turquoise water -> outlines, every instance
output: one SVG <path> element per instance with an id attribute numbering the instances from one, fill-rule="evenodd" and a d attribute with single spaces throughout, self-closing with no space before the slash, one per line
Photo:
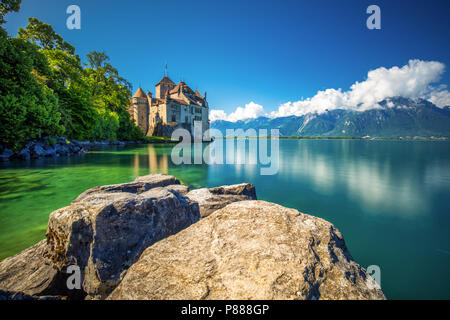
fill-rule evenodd
<path id="1" fill-rule="evenodd" d="M 131 181 L 137 176 L 158 172 L 172 174 L 193 188 L 238 183 L 246 181 L 255 184 L 259 199 L 275 202 L 325 219 L 333 223 L 340 229 L 355 260 L 363 266 L 378 265 L 381 269 L 381 285 L 388 298 L 397 299 L 450 299 L 450 187 L 450 141 L 376 141 L 354 140 L 280 140 L 280 159 L 278 175 L 260 176 L 260 165 L 174 165 L 170 158 L 171 147 L 163 145 L 116 147 L 91 152 L 81 156 L 0 164 L 0 259 L 14 254 L 44 238 L 48 216 L 53 210 L 69 204 L 79 193 L 93 186 Z M 237 157 L 246 156 L 237 152 Z"/>

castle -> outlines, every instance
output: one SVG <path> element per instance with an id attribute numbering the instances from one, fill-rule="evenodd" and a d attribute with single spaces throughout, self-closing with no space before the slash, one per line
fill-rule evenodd
<path id="1" fill-rule="evenodd" d="M 180 82 L 176 85 L 166 74 L 155 86 L 155 97 L 153 97 L 151 92 L 145 93 L 140 87 L 136 92 L 132 98 L 128 110 L 136 125 L 140 127 L 146 136 L 170 136 L 175 129 L 180 128 L 187 129 L 193 136 L 194 132 L 194 125 L 198 126 L 201 125 L 202 133 L 209 129 L 209 107 L 206 98 L 206 91 L 203 97 L 197 90 L 193 91 L 185 82 Z"/>

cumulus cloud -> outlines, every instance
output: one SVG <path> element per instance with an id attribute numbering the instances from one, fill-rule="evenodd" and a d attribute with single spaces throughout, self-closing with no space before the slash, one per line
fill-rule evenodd
<path id="1" fill-rule="evenodd" d="M 442 89 L 441 90 L 431 91 L 428 97 L 428 100 L 433 103 L 437 106 L 442 108 L 446 106 L 450 106 L 450 93 L 448 90 Z"/>
<path id="2" fill-rule="evenodd" d="M 224 111 L 225 110 L 211 110 L 209 113 L 209 119 L 212 123 L 212 121 L 221 120 L 226 120 L 228 116 L 227 115 Z"/>
<path id="3" fill-rule="evenodd" d="M 211 110 L 209 117 L 210 121 L 221 120 L 225 120 L 233 122 L 240 120 L 248 119 L 252 119 L 268 115 L 264 112 L 264 108 L 260 105 L 253 102 L 246 104 L 244 108 L 238 107 L 235 111 L 228 115 L 222 110 Z"/>
<path id="4" fill-rule="evenodd" d="M 350 109 L 362 111 L 380 107 L 378 103 L 387 98 L 399 96 L 407 98 L 425 98 L 440 107 L 450 105 L 450 92 L 443 86 L 435 88 L 431 84 L 439 81 L 445 70 L 445 64 L 434 61 L 410 60 L 408 64 L 402 67 L 395 66 L 390 68 L 381 67 L 368 72 L 367 79 L 361 82 L 356 82 L 346 91 L 339 89 L 327 89 L 316 93 L 313 97 L 293 102 L 287 102 L 279 106 L 277 110 L 269 114 L 265 113 L 263 107 L 252 102 L 244 108 L 238 107 L 236 111 L 228 115 L 220 109 L 221 119 L 234 121 L 261 116 L 282 117 L 294 115 L 299 116 L 311 113 L 323 113 L 328 110 L 339 109 Z"/>
<path id="5" fill-rule="evenodd" d="M 319 91 L 314 97 L 294 102 L 288 102 L 280 106 L 277 111 L 272 112 L 270 116 L 279 117 L 293 115 L 303 115 L 309 113 L 322 113 L 328 110 L 339 109 L 352 109 L 362 111 L 379 107 L 378 103 L 387 98 L 392 97 L 399 96 L 407 98 L 419 98 L 430 97 L 430 101 L 438 102 L 437 106 L 442 106 L 445 100 L 449 98 L 449 94 L 447 90 L 436 91 L 430 84 L 439 81 L 441 76 L 445 70 L 445 65 L 439 62 L 432 61 L 410 60 L 408 64 L 400 68 L 396 66 L 389 69 L 382 67 L 368 72 L 367 79 L 361 82 L 357 82 L 352 85 L 348 91 L 329 89 L 323 91 Z"/>

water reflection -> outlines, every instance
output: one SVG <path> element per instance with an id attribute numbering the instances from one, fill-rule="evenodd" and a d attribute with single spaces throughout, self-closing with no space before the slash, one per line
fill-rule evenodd
<path id="1" fill-rule="evenodd" d="M 402 148 L 389 148 L 388 152 L 377 150 L 377 146 L 366 146 L 374 142 L 358 141 L 344 141 L 286 141 L 280 155 L 280 175 L 290 179 L 295 179 L 311 185 L 316 192 L 326 195 L 334 195 L 342 193 L 366 206 L 379 209 L 370 212 L 381 212 L 385 209 L 408 215 L 415 214 L 422 214 L 424 209 L 430 206 L 432 200 L 430 196 L 433 190 L 425 187 L 436 185 L 446 188 L 450 187 L 449 170 L 448 164 L 427 163 L 424 155 L 418 155 L 402 154 Z M 411 157 L 405 162 L 404 157 Z M 360 152 L 367 149 L 371 152 Z M 358 148 L 354 144 L 359 144 Z"/>
<path id="2" fill-rule="evenodd" d="M 262 176 L 260 170 L 263 165 L 255 163 L 256 155 L 245 150 L 239 150 L 236 143 L 232 153 L 224 153 L 225 164 L 205 164 L 175 165 L 171 158 L 172 147 L 164 145 L 129 146 L 125 148 L 107 148 L 79 156 L 24 162 L 0 163 L 0 259 L 14 254 L 44 238 L 48 215 L 53 211 L 68 204 L 79 194 L 90 187 L 132 181 L 135 177 L 157 172 L 174 175 L 192 188 L 208 187 L 245 182 L 255 183 L 258 199 L 275 202 L 331 221 L 342 231 L 353 256 L 362 266 L 379 265 L 382 271 L 382 286 L 389 298 L 450 298 L 450 276 L 447 271 L 450 267 L 450 214 L 450 142 L 391 141 L 281 140 L 279 147 L 279 172 L 272 176 Z M 208 150 L 205 143 L 200 150 L 211 162 L 217 155 Z M 198 150 L 192 147 L 187 151 L 192 158 Z M 237 160 L 251 159 L 244 164 L 231 164 Z"/>

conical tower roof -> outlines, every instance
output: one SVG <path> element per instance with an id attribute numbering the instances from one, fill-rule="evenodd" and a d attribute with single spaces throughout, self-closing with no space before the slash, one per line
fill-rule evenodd
<path id="1" fill-rule="evenodd" d="M 147 96 L 141 88 L 139 88 L 134 95 L 133 98 L 147 98 Z"/>
<path id="2" fill-rule="evenodd" d="M 163 83 L 168 84 L 175 86 L 175 84 L 168 76 L 164 76 L 155 86 L 157 86 Z"/>

